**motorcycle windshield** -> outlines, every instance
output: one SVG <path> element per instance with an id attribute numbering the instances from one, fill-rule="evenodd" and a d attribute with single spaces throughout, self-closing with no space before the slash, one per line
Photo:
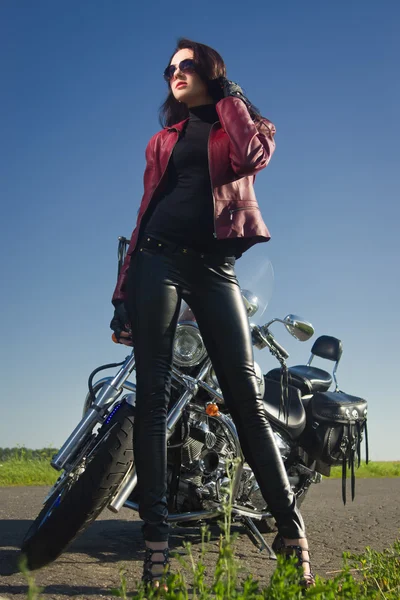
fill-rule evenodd
<path id="1" fill-rule="evenodd" d="M 252 305 L 259 306 L 253 316 L 249 316 L 250 321 L 258 325 L 262 325 L 265 321 L 265 312 L 272 297 L 274 285 L 274 271 L 271 261 L 263 249 L 256 252 L 251 249 L 244 253 L 241 258 L 236 261 L 235 269 L 239 284 L 243 294 L 248 298 L 251 298 Z M 194 313 L 185 301 L 182 302 L 179 318 L 179 322 L 196 320 Z M 259 246 L 265 246 L 263 243 Z"/>

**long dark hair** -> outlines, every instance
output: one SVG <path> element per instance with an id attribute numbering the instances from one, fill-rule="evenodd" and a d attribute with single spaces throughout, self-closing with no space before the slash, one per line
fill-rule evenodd
<path id="1" fill-rule="evenodd" d="M 226 77 L 226 66 L 220 54 L 211 47 L 201 43 L 195 42 L 186 38 L 178 38 L 177 45 L 168 62 L 169 65 L 175 53 L 182 49 L 193 49 L 193 59 L 195 63 L 197 72 L 201 78 L 207 85 L 209 93 L 215 103 L 224 97 L 221 87 L 216 80 L 221 77 Z M 187 105 L 176 100 L 172 92 L 170 85 L 168 83 L 168 94 L 166 99 L 161 106 L 159 112 L 159 121 L 162 127 L 168 127 L 189 117 L 189 111 Z M 248 108 L 251 116 L 255 122 L 262 120 L 260 112 L 252 103 Z"/>

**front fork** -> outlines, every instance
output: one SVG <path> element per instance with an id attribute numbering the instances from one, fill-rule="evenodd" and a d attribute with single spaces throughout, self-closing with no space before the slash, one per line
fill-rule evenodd
<path id="1" fill-rule="evenodd" d="M 76 458 L 79 449 L 91 433 L 95 425 L 103 422 L 110 409 L 125 388 L 132 392 L 134 397 L 136 393 L 136 385 L 127 381 L 136 366 L 133 352 L 126 360 L 114 378 L 106 378 L 95 384 L 95 389 L 101 388 L 92 404 L 90 396 L 86 398 L 85 404 L 87 408 L 82 419 L 61 448 L 51 461 L 52 467 L 59 471 L 68 468 Z M 196 379 L 183 375 L 176 369 L 172 367 L 172 377 L 187 388 L 169 412 L 167 418 L 167 441 L 171 437 L 178 422 L 185 408 L 197 393 L 199 386 L 208 387 L 203 380 L 206 378 L 210 365 L 207 360 L 202 367 Z M 109 506 L 112 511 L 118 512 L 123 506 L 135 487 L 137 480 L 136 471 L 133 466 L 126 476 Z M 135 398 L 130 403 L 135 404 Z"/>
<path id="2" fill-rule="evenodd" d="M 132 372 L 135 366 L 135 360 L 133 352 L 132 352 L 114 378 L 106 379 L 94 402 L 90 406 L 80 422 L 54 457 L 51 462 L 51 466 L 59 471 L 66 467 L 66 465 L 72 461 L 78 449 L 92 431 L 95 425 L 103 422 L 107 410 L 115 401 L 121 393 L 127 379 Z"/>

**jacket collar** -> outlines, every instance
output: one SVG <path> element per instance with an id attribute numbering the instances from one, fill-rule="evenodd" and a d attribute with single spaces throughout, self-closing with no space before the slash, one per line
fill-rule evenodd
<path id="1" fill-rule="evenodd" d="M 185 124 L 189 119 L 189 117 L 177 123 L 170 126 L 165 126 L 164 129 L 169 131 L 171 130 L 175 130 L 181 133 L 183 129 Z"/>
<path id="2" fill-rule="evenodd" d="M 189 117 L 181 121 L 176 124 L 169 126 L 164 127 L 164 129 L 171 130 L 177 130 L 179 133 L 182 132 L 183 128 L 185 124 L 189 119 Z"/>

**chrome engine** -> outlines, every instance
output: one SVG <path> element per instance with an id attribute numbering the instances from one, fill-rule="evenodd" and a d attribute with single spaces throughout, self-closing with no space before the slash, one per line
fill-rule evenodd
<path id="1" fill-rule="evenodd" d="M 227 434 L 218 418 L 211 417 L 202 412 L 190 411 L 188 423 L 190 433 L 182 448 L 181 474 L 177 502 L 181 509 L 190 510 L 206 508 L 207 504 L 221 501 L 224 488 L 227 484 L 226 469 L 226 460 L 231 461 L 236 457 L 235 446 Z"/>
<path id="2" fill-rule="evenodd" d="M 226 461 L 232 461 L 236 456 L 235 446 L 218 418 L 210 417 L 203 412 L 191 412 L 188 420 L 189 430 L 189 435 L 182 448 L 181 474 L 177 498 L 179 510 L 193 510 L 208 509 L 216 502 L 220 502 L 225 494 L 229 483 L 226 468 Z M 242 473 L 237 497 L 235 503 L 258 511 L 265 510 L 265 501 L 251 468 L 245 463 Z M 290 452 L 290 446 L 278 433 L 274 432 L 283 459 L 285 460 Z M 296 485 L 299 479 L 295 475 L 289 479 L 292 485 Z"/>

